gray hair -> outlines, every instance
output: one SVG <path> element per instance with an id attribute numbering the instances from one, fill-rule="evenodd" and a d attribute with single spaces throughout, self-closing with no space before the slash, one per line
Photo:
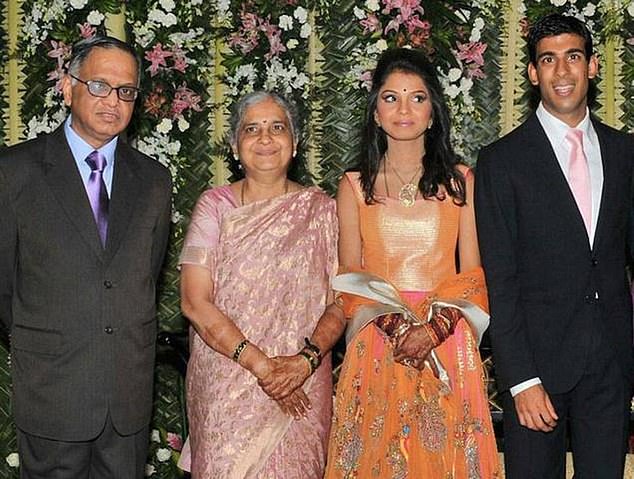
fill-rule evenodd
<path id="1" fill-rule="evenodd" d="M 239 133 L 241 127 L 248 108 L 263 101 L 270 99 L 283 109 L 285 113 L 291 129 L 294 145 L 298 145 L 299 139 L 300 124 L 297 109 L 294 104 L 278 93 L 271 91 L 258 90 L 244 95 L 234 106 L 231 113 L 230 120 L 229 141 L 231 146 L 237 145 Z"/>
<path id="2" fill-rule="evenodd" d="M 113 37 L 105 36 L 94 36 L 90 38 L 83 39 L 75 43 L 72 48 L 72 53 L 68 69 L 68 73 L 79 78 L 80 69 L 92 50 L 96 48 L 112 49 L 115 48 L 129 54 L 134 59 L 137 69 L 137 88 L 140 84 L 141 76 L 141 61 L 135 50 L 127 43 Z"/>

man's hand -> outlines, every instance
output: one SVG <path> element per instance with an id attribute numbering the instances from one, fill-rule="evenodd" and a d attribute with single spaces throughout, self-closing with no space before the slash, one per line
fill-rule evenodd
<path id="1" fill-rule="evenodd" d="M 553 430 L 557 423 L 558 417 L 547 393 L 541 384 L 537 384 L 517 394 L 514 398 L 515 406 L 519 421 L 521 425 L 535 431 L 549 432 Z"/>

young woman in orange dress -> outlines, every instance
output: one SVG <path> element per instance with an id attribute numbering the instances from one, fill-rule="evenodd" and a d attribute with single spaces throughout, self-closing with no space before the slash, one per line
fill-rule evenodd
<path id="1" fill-rule="evenodd" d="M 384 315 L 358 326 L 358 320 L 372 303 L 358 296 L 344 293 L 341 297 L 349 323 L 347 351 L 338 384 L 325 478 L 375 478 L 488 479 L 501 477 L 478 346 L 479 331 L 473 330 L 468 311 L 476 311 L 487 318 L 486 290 L 480 265 L 473 205 L 473 174 L 459 162 L 451 147 L 449 113 L 434 68 L 419 50 L 394 49 L 384 52 L 375 71 L 368 103 L 362 155 L 358 172 L 346 172 L 340 183 L 337 198 L 340 231 L 339 248 L 340 269 L 379 276 L 395 287 L 404 303 L 415 313 L 418 322 L 397 313 Z"/>

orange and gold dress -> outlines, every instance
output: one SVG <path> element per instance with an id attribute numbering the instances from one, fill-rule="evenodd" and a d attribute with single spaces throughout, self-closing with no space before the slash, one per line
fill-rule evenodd
<path id="1" fill-rule="evenodd" d="M 362 329 L 348 345 L 338 384 L 325 478 L 446 479 L 490 479 L 500 477 L 498 458 L 483 378 L 483 370 L 475 339 L 467 323 L 460 320 L 453 335 L 435 350 L 449 377 L 449 386 L 437 379 L 428 367 L 421 371 L 398 364 L 393 359 L 392 348 L 382 332 L 372 324 Z M 411 208 L 389 198 L 372 205 L 365 204 L 357 173 L 347 173 L 358 203 L 363 256 L 363 270 L 387 279 L 400 290 L 402 296 L 421 318 L 440 285 L 449 285 L 442 291 L 486 305 L 486 290 L 480 274 L 457 278 L 455 256 L 459 226 L 460 209 L 449 197 L 445 200 L 418 200 Z"/>

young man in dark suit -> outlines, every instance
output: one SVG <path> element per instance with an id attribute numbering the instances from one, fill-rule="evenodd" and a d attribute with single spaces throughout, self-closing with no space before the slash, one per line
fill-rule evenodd
<path id="1" fill-rule="evenodd" d="M 129 146 L 118 137 L 130 121 L 138 91 L 140 63 L 132 47 L 111 37 L 97 37 L 77 43 L 63 85 L 64 100 L 72 112 L 63 125 L 51 133 L 0 152 L 0 323 L 11 332 L 11 344 L 14 416 L 17 427 L 22 479 L 82 478 L 119 479 L 143 477 L 149 439 L 156 329 L 155 288 L 163 260 L 169 232 L 171 181 L 166 168 Z"/>
<path id="2" fill-rule="evenodd" d="M 481 151 L 476 172 L 476 214 L 480 248 L 489 291 L 491 311 L 491 338 L 504 411 L 504 446 L 507 477 L 534 479 L 565 478 L 566 434 L 569 430 L 576 478 L 622 478 L 633 380 L 632 309 L 626 272 L 632 216 L 634 139 L 605 125 L 591 115 L 588 108 L 588 89 L 599 68 L 588 29 L 577 18 L 553 14 L 539 20 L 532 28 L 528 36 L 530 82 L 540 91 L 541 103 L 520 127 Z"/>

